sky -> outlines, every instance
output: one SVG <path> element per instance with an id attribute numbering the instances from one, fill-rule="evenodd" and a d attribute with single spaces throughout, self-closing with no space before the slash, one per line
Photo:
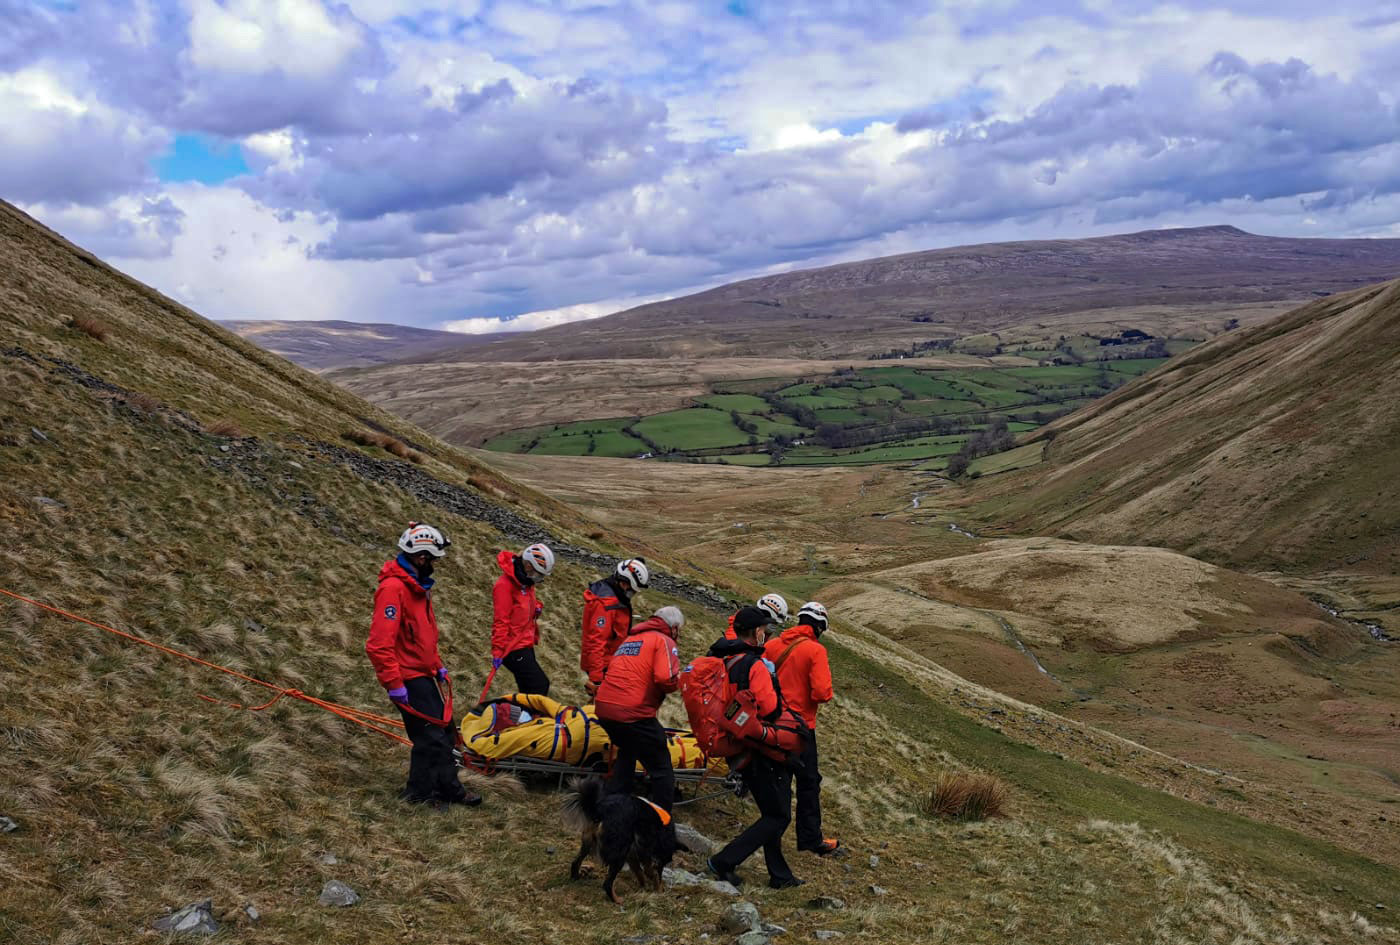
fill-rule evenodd
<path id="1" fill-rule="evenodd" d="M 1270 235 L 1400 237 L 1400 1 L 1242 0 L 1232 3 L 1063 0 L 627 2 L 623 0 L 106 0 L 0 0 L 0 194 L 72 240 L 213 319 L 353 319 L 475 332 L 530 329 L 590 317 L 755 275 L 940 246 L 1224 223 Z"/>

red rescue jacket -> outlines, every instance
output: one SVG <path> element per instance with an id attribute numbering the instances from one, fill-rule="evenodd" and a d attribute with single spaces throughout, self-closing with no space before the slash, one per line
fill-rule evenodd
<path id="1" fill-rule="evenodd" d="M 724 639 L 731 640 L 737 640 L 737 635 L 734 629 L 734 623 L 737 616 L 737 612 L 729 616 L 726 630 L 724 632 Z"/>
<path id="2" fill-rule="evenodd" d="M 501 659 L 515 651 L 535 646 L 539 639 L 537 621 L 540 609 L 533 585 L 525 586 L 515 578 L 515 553 L 503 549 L 496 558 L 502 572 L 493 589 L 493 617 L 491 641 L 492 658 Z"/>
<path id="3" fill-rule="evenodd" d="M 677 649 L 669 625 L 659 618 L 651 618 L 633 627 L 628 637 L 616 650 L 600 686 L 595 702 L 597 717 L 614 721 L 628 722 L 654 718 L 666 695 L 678 688 L 681 668 Z"/>
<path id="4" fill-rule="evenodd" d="M 785 704 L 802 716 L 808 727 L 815 729 L 818 705 L 831 700 L 834 694 L 827 650 L 817 639 L 814 628 L 804 624 L 799 624 L 784 631 L 781 636 L 769 641 L 765 647 L 765 657 L 776 666 L 776 674 Z"/>
<path id="5" fill-rule="evenodd" d="M 631 603 L 604 578 L 585 589 L 583 596 L 582 636 L 580 666 L 590 681 L 596 684 L 601 682 L 616 649 L 629 635 L 633 619 Z"/>
<path id="6" fill-rule="evenodd" d="M 386 690 L 403 687 L 405 679 L 434 675 L 444 664 L 438 651 L 439 632 L 432 606 L 430 590 L 433 583 L 431 579 L 421 582 L 402 556 L 384 562 L 379 575 L 379 583 L 374 598 L 374 612 L 365 649 L 379 680 Z"/>

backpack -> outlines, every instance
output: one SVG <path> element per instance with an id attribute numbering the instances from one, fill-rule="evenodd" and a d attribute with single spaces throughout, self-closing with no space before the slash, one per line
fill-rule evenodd
<path id="1" fill-rule="evenodd" d="M 731 738 L 725 711 L 734 700 L 734 688 L 728 679 L 728 664 L 718 657 L 704 656 L 694 660 L 682 670 L 679 688 L 696 742 L 705 755 L 717 757 L 729 757 L 743 749 Z"/>
<path id="2" fill-rule="evenodd" d="M 731 758 L 753 748 L 776 760 L 787 761 L 802 750 L 808 731 L 801 718 L 785 707 L 774 724 L 766 724 L 760 719 L 752 692 L 735 686 L 728 678 L 733 662 L 743 658 L 742 653 L 727 661 L 711 656 L 697 658 L 682 671 L 680 690 L 697 744 L 707 755 Z"/>

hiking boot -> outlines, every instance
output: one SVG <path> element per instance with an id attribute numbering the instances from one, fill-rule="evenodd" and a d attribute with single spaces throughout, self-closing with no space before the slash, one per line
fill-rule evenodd
<path id="1" fill-rule="evenodd" d="M 482 796 L 474 792 L 467 790 L 462 795 L 447 800 L 446 803 L 450 805 L 455 804 L 471 807 L 480 806 L 483 800 Z"/>
<path id="2" fill-rule="evenodd" d="M 769 882 L 770 888 L 778 890 L 798 887 L 805 884 L 805 881 L 792 876 L 782 879 L 772 878 Z"/>
<path id="3" fill-rule="evenodd" d="M 708 872 L 720 881 L 729 883 L 737 889 L 742 885 L 742 881 L 738 874 L 732 870 L 722 870 L 713 863 L 713 858 L 711 857 L 706 859 L 705 864 Z"/>
<path id="4" fill-rule="evenodd" d="M 845 851 L 841 846 L 839 840 L 834 838 L 826 838 L 816 845 L 798 848 L 803 851 L 815 853 L 820 856 L 844 855 Z"/>

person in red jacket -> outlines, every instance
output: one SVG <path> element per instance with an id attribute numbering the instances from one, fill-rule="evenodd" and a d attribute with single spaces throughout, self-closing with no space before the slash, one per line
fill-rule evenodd
<path id="1" fill-rule="evenodd" d="M 552 572 L 555 561 L 553 552 L 544 544 L 531 544 L 518 555 L 505 549 L 498 554 L 497 561 L 502 573 L 493 587 L 493 618 L 491 642 L 494 670 L 503 665 L 510 670 L 515 678 L 518 692 L 548 695 L 550 679 L 538 663 L 534 649 L 539 640 L 538 623 L 542 608 L 537 599 L 534 585 Z"/>
<path id="2" fill-rule="evenodd" d="M 768 616 L 770 625 L 781 627 L 788 618 L 788 606 L 785 599 L 780 595 L 773 592 L 760 597 L 754 606 Z M 727 627 L 724 634 L 725 639 L 733 640 L 737 638 L 734 627 L 735 622 L 738 612 L 729 616 Z"/>
<path id="3" fill-rule="evenodd" d="M 649 797 L 653 803 L 669 812 L 674 802 L 675 780 L 666 732 L 657 719 L 657 711 L 667 695 L 678 688 L 681 668 L 675 640 L 685 620 L 679 608 L 669 605 L 658 610 L 653 617 L 631 628 L 628 636 L 616 650 L 599 687 L 595 701 L 596 715 L 617 751 L 608 785 L 609 792 L 631 793 L 637 762 L 641 763 L 649 778 Z"/>
<path id="4" fill-rule="evenodd" d="M 409 802 L 430 804 L 453 803 L 480 805 L 481 797 L 465 789 L 458 778 L 453 750 L 455 745 L 455 723 L 446 717 L 446 704 L 439 687 L 448 681 L 448 672 L 438 651 L 439 632 L 432 606 L 431 592 L 434 582 L 431 576 L 436 560 L 444 557 L 450 542 L 436 527 L 412 522 L 398 541 L 399 555 L 386 561 L 379 572 L 372 622 L 365 648 L 377 677 L 403 716 L 406 733 L 412 743 L 408 781 L 400 796 Z M 443 720 L 444 724 L 434 724 L 422 717 Z"/>
<path id="5" fill-rule="evenodd" d="M 632 622 L 632 598 L 649 584 L 649 570 L 643 558 L 633 558 L 619 562 L 613 574 L 590 585 L 584 592 L 580 665 L 586 676 L 585 689 L 590 697 L 595 697 L 607 666 L 617 648 L 628 636 Z"/>
<path id="6" fill-rule="evenodd" d="M 798 623 L 764 645 L 766 658 L 773 664 L 785 704 L 802 716 L 810 732 L 804 743 L 801 766 L 795 771 L 796 815 L 796 848 L 825 856 L 835 854 L 840 848 L 839 840 L 823 837 L 820 806 L 820 776 L 816 739 L 816 721 L 818 706 L 831 700 L 834 694 L 828 655 L 819 638 L 827 629 L 828 620 L 826 608 L 818 602 L 807 602 L 798 611 Z"/>
<path id="7" fill-rule="evenodd" d="M 752 752 L 740 775 L 759 808 L 760 818 L 722 849 L 707 860 L 707 868 L 719 879 L 737 886 L 742 882 L 736 872 L 737 867 L 762 846 L 772 889 L 783 889 L 803 884 L 794 876 L 783 854 L 781 840 L 791 820 L 792 772 L 787 766 L 758 752 Z M 764 656 L 765 629 L 771 621 L 771 614 L 756 607 L 744 607 L 736 614 L 733 623 L 734 639 L 722 638 L 710 647 L 709 655 L 724 659 L 729 669 L 729 682 L 737 690 L 750 690 L 761 718 L 766 721 L 776 720 L 782 707 L 781 696 Z"/>

